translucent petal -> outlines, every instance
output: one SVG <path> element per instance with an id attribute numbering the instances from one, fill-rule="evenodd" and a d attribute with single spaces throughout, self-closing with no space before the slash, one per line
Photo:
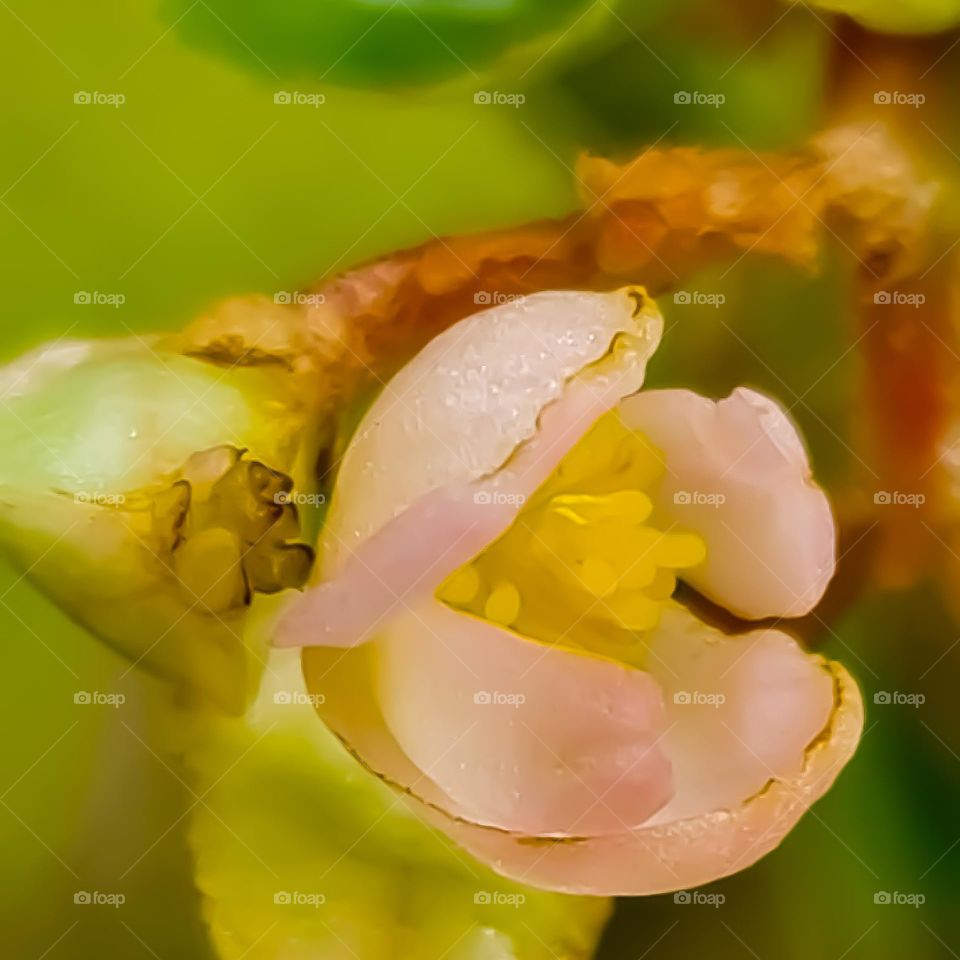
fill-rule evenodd
<path id="1" fill-rule="evenodd" d="M 755 619 L 771 616 L 800 616 L 810 611 L 820 599 L 835 570 L 835 526 L 828 498 L 812 479 L 808 457 L 793 422 L 775 401 L 752 390 L 740 387 L 727 398 L 716 402 L 687 390 L 647 390 L 625 400 L 620 409 L 625 423 L 641 431 L 662 453 L 667 466 L 655 496 L 656 514 L 681 529 L 692 530 L 704 538 L 707 548 L 705 563 L 680 575 L 708 597 L 740 616 Z"/>

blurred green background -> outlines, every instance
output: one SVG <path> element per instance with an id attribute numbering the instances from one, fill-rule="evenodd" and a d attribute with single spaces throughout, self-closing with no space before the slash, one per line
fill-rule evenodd
<path id="1" fill-rule="evenodd" d="M 503 226 L 567 212 L 576 205 L 575 157 L 583 148 L 625 156 L 649 141 L 776 148 L 799 142 L 821 122 L 826 68 L 839 28 L 820 14 L 770 3 L 387 2 L 244 3 L 0 0 L 3 150 L 0 154 L 0 258 L 4 279 L 1 355 L 5 360 L 46 340 L 173 329 L 227 294 L 289 290 L 370 257 L 439 235 Z M 939 958 L 960 953 L 960 723 L 955 706 L 960 664 L 958 629 L 931 588 L 904 595 L 870 595 L 823 631 L 820 643 L 859 677 L 870 709 L 862 748 L 835 788 L 771 856 L 746 873 L 710 887 L 726 898 L 721 906 L 675 904 L 671 895 L 621 903 L 600 947 L 604 957 Z M 168 694 L 75 626 L 13 570 L 1 569 L 0 622 L 6 655 L 0 690 L 4 735 L 0 779 L 4 953 L 17 958 L 210 958 L 185 837 L 186 788 L 163 761 L 155 716 Z M 687 288 L 725 293 L 723 308 L 664 305 L 669 330 L 651 376 L 719 392 L 746 381 L 778 394 L 802 424 L 825 480 L 849 473 L 859 370 L 846 305 L 847 273 L 831 261 L 815 279 L 748 258 L 732 269 L 691 278 Z M 113 889 L 122 873 L 125 908 L 76 909 L 76 890 Z M 724 109 L 673 107 L 676 90 L 724 92 Z M 80 689 L 124 692 L 123 707 L 75 705 Z M 924 693 L 923 706 L 873 705 L 875 692 Z M 922 907 L 874 903 L 881 890 L 924 895 Z M 475 103 L 478 90 L 525 95 L 522 106 Z M 120 306 L 74 302 L 81 292 L 123 296 Z M 955 56 L 936 68 L 956 77 Z M 278 91 L 308 102 L 275 103 Z"/>

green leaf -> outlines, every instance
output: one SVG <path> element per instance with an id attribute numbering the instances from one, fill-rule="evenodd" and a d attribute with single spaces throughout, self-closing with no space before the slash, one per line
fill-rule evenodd
<path id="1" fill-rule="evenodd" d="M 512 46 L 545 38 L 536 56 L 541 56 L 561 32 L 584 16 L 592 5 L 584 0 L 326 0 L 214 0 L 198 6 L 189 0 L 164 0 L 162 13 L 189 42 L 225 55 L 260 74 L 309 77 L 329 83 L 365 86 L 433 81 L 464 73 L 478 73 Z"/>

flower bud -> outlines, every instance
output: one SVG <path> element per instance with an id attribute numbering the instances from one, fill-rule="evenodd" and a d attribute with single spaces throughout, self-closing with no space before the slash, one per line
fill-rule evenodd
<path id="1" fill-rule="evenodd" d="M 176 352 L 162 341 L 126 340 L 61 342 L 38 349 L 0 371 L 0 445 L 5 453 L 0 472 L 0 546 L 29 578 L 80 623 L 142 667 L 185 684 L 226 709 L 240 710 L 254 686 L 260 654 L 241 629 L 255 593 L 272 593 L 304 583 L 314 554 L 304 541 L 294 491 L 305 490 L 317 453 L 317 431 L 309 428 L 311 404 L 295 373 L 258 355 L 243 354 L 229 363 Z"/>

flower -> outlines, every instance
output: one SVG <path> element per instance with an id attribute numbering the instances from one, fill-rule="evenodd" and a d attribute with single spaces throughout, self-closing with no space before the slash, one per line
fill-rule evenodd
<path id="1" fill-rule="evenodd" d="M 367 767 L 408 795 L 425 817 L 503 874 L 538 886 L 587 894 L 645 894 L 690 887 L 742 869 L 773 848 L 850 759 L 863 724 L 857 687 L 841 666 L 809 653 L 774 623 L 728 636 L 693 613 L 676 593 L 678 580 L 742 620 L 799 616 L 815 608 L 834 572 L 835 530 L 828 499 L 812 481 L 807 455 L 790 419 L 772 399 L 743 387 L 717 403 L 686 390 L 639 390 L 663 329 L 660 314 L 640 287 L 607 293 L 545 292 L 473 314 L 436 337 L 390 381 L 364 417 L 346 451 L 320 544 L 318 580 L 287 606 L 274 642 L 304 647 L 304 672 L 321 717 Z"/>

